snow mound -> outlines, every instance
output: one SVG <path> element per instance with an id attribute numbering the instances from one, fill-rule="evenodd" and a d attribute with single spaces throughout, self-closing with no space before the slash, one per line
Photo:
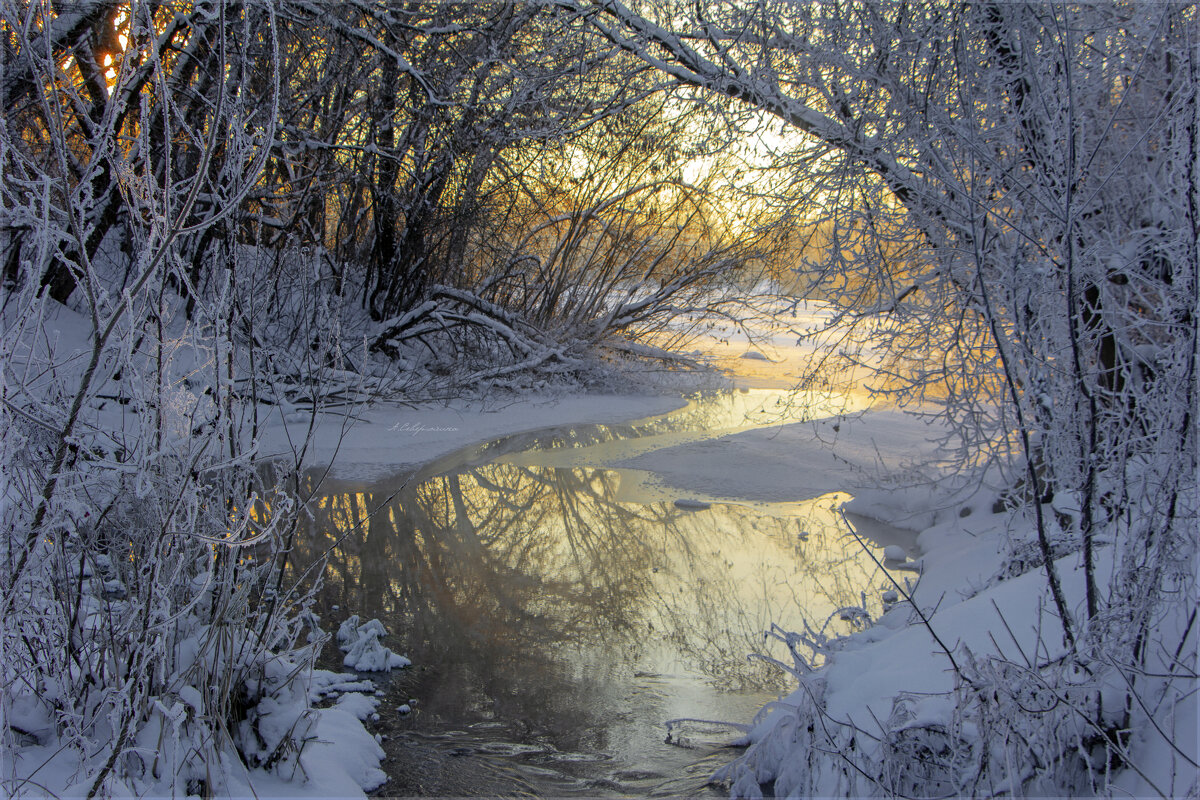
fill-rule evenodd
<path id="1" fill-rule="evenodd" d="M 240 797 L 355 798 L 380 788 L 388 778 L 379 767 L 385 752 L 360 721 L 373 715 L 379 701 L 360 692 L 375 689 L 371 681 L 347 682 L 348 675 L 319 670 L 297 671 L 295 662 L 279 659 L 264 665 L 264 680 L 274 688 L 253 707 L 240 725 L 240 738 L 247 743 L 250 771 L 231 771 L 216 777 L 214 796 Z M 332 708 L 313 708 L 311 701 L 328 696 L 331 691 L 344 691 Z M 184 701 L 198 692 L 179 692 Z"/>
<path id="2" fill-rule="evenodd" d="M 315 670 L 309 687 L 309 701 L 315 703 L 327 698 L 350 692 L 357 692 L 364 693 L 377 691 L 374 682 L 367 680 L 361 680 L 355 673 L 335 673 L 324 670 Z"/>
<path id="3" fill-rule="evenodd" d="M 410 666 L 412 662 L 405 657 L 397 654 L 381 644 L 378 639 L 379 634 L 374 630 L 368 630 L 360 636 L 350 649 L 343 661 L 344 665 L 359 672 L 383 671 Z"/>
<path id="4" fill-rule="evenodd" d="M 388 779 L 386 774 L 378 768 L 384 752 L 372 735 L 365 730 L 359 720 L 339 708 L 321 709 L 300 757 L 308 782 L 305 788 L 318 796 L 331 797 L 354 797 L 380 788 Z"/>
<path id="5" fill-rule="evenodd" d="M 382 637 L 388 635 L 388 631 L 379 619 L 372 619 L 358 628 L 358 636 L 360 637 L 372 634 L 378 637 Z"/>
<path id="6" fill-rule="evenodd" d="M 359 672 L 383 671 L 410 666 L 412 661 L 395 653 L 379 642 L 380 637 L 388 635 L 388 631 L 380 620 L 372 619 L 361 625 L 359 615 L 352 615 L 340 625 L 336 637 L 340 648 L 347 653 L 343 661 L 344 665 Z"/>
<path id="7" fill-rule="evenodd" d="M 375 713 L 380 702 L 376 699 L 358 692 L 352 692 L 340 695 L 336 702 L 336 708 L 352 715 L 361 720 L 365 720 Z"/>
<path id="8" fill-rule="evenodd" d="M 352 615 L 340 625 L 336 637 L 340 648 L 344 651 L 350 651 L 364 636 L 374 636 L 379 639 L 388 635 L 388 631 L 381 621 L 374 618 L 361 625 L 359 615 Z"/>

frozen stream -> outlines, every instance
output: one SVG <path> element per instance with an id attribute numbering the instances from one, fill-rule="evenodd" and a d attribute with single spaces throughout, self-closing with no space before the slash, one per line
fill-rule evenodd
<path id="1" fill-rule="evenodd" d="M 862 604 L 876 617 L 886 579 L 833 511 L 849 495 L 833 492 L 802 503 L 714 503 L 658 485 L 653 475 L 607 465 L 658 448 L 805 417 L 810 410 L 782 402 L 780 392 L 755 390 L 710 396 L 669 414 L 618 426 L 585 425 L 514 436 L 456 452 L 421 468 L 371 483 L 325 480 L 313 505 L 314 517 L 294 563 L 305 564 L 329 552 L 325 584 L 316 609 L 330 630 L 350 614 L 381 618 L 392 634 L 384 642 L 413 659 L 413 668 L 372 677 L 386 693 L 374 729 L 386 737 L 387 795 L 406 796 L 725 796 L 703 784 L 712 771 L 736 755 L 736 728 L 691 722 L 665 727 L 669 719 L 700 718 L 748 722 L 759 707 L 788 688 L 786 673 L 746 655 L 758 651 L 789 662 L 786 649 L 763 635 L 773 621 L 795 631 L 807 624 L 849 630 L 836 609 Z M 885 544 L 911 545 L 911 535 L 876 523 L 856 520 L 880 560 Z"/>

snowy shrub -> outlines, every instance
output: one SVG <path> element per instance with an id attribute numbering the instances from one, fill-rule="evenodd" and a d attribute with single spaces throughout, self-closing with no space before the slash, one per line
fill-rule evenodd
<path id="1" fill-rule="evenodd" d="M 35 541 L 27 536 L 37 519 L 40 495 L 30 494 L 23 476 L 49 473 L 49 463 L 7 463 L 5 599 L 9 609 L 4 634 L 6 704 L 24 708 L 23 719 L 5 718 L 14 728 L 31 732 L 42 746 L 62 742 L 52 773 L 77 770 L 90 789 L 108 791 L 109 781 L 148 788 L 161 781 L 205 780 L 204 765 L 238 750 L 236 732 L 250 710 L 277 688 L 260 676 L 273 651 L 288 651 L 301 627 L 289 619 L 301 597 L 270 597 L 278 583 L 280 566 L 262 544 L 281 541 L 293 517 L 291 498 L 282 493 L 258 495 L 259 474 L 247 465 L 231 466 L 202 452 L 205 443 L 176 441 L 152 456 L 152 464 L 140 460 L 136 448 L 155 433 L 141 430 L 124 441 L 133 452 L 119 456 L 85 453 L 76 459 L 72 472 L 56 484 Z M 37 768 L 37 753 L 16 751 L 16 778 Z M 10 420 L 4 442 L 21 441 L 22 421 Z M 160 758 L 175 758 L 169 773 L 161 770 Z M 158 742 L 169 738 L 174 743 L 163 751 Z"/>
<path id="2" fill-rule="evenodd" d="M 263 170 L 276 119 L 277 75 L 272 69 L 273 5 L 256 3 L 226 19 L 224 4 L 194 8 L 173 22 L 214 25 L 231 59 L 263 79 L 263 106 L 243 103 L 194 73 L 167 87 L 163 50 L 151 4 L 129 4 L 124 58 L 106 91 L 87 93 L 97 52 L 78 50 L 80 31 L 114 26 L 117 4 L 48 5 L 2 3 L 5 90 L 25 99 L 0 127 L 0 213 L 6 237 L 0 384 L 0 653 L 0 790 L 7 794 L 200 794 L 239 791 L 249 768 L 277 769 L 303 748 L 308 698 L 299 685 L 316 655 L 298 644 L 308 599 L 284 580 L 286 557 L 299 506 L 293 487 L 298 458 L 264 464 L 256 452 L 263 417 L 289 399 L 273 366 L 298 352 L 266 349 L 253 327 L 268 320 L 271 301 L 249 277 L 261 277 L 251 251 L 235 245 L 237 226 L 231 218 Z M 171 93 L 211 91 L 212 101 L 188 112 Z M 156 125 L 171 126 L 172 148 L 161 148 Z"/>
<path id="3" fill-rule="evenodd" d="M 377 618 L 361 624 L 358 615 L 351 615 L 339 628 L 337 635 L 339 646 L 346 654 L 343 660 L 345 666 L 361 672 L 386 671 L 407 666 L 411 663 L 406 657 L 396 654 L 379 642 L 380 638 L 387 635 L 386 627 Z"/>
<path id="4" fill-rule="evenodd" d="M 788 699 L 767 705 L 756 722 L 763 730 L 746 755 L 716 773 L 713 780 L 729 783 L 732 797 L 762 797 L 762 785 L 771 785 L 777 797 L 885 796 L 892 797 L 1092 796 L 1109 794 L 1121 769 L 1141 770 L 1131 759 L 1133 730 L 1152 721 L 1131 719 L 1124 704 L 1124 687 L 1062 659 L 1037 668 L 994 657 L 972 659 L 969 652 L 958 653 L 964 666 L 957 688 L 950 692 L 918 694 L 900 692 L 892 701 L 891 714 L 865 725 L 828 713 L 826 676 L 823 671 L 805 675 Z M 1168 797 L 1190 785 L 1184 774 L 1173 789 L 1153 784 L 1160 775 L 1147 776 L 1148 785 Z"/>

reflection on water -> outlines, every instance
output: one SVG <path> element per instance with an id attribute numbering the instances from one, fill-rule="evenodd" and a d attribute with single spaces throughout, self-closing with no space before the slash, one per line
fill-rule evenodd
<path id="1" fill-rule="evenodd" d="M 632 503 L 618 499 L 627 474 L 618 470 L 526 464 L 518 457 L 490 460 L 518 449 L 542 452 L 572 447 L 569 431 L 551 436 L 474 450 L 405 476 L 369 485 L 325 482 L 313 504 L 310 529 L 292 558 L 297 569 L 328 559 L 318 611 L 332 625 L 352 613 L 381 618 L 394 635 L 388 642 L 416 665 L 390 677 L 380 727 L 389 737 L 389 794 L 470 795 L 696 794 L 724 756 L 716 746 L 733 738 L 729 730 L 696 728 L 692 751 L 665 745 L 663 722 L 676 717 L 704 717 L 748 721 L 758 706 L 787 688 L 785 675 L 747 653 L 768 651 L 764 633 L 774 621 L 794 630 L 831 623 L 847 629 L 834 610 L 866 601 L 873 617 L 886 579 L 856 541 L 847 537 L 832 509 L 848 498 L 840 493 L 771 509 L 720 504 L 693 512 L 668 502 Z M 620 439 L 591 426 L 575 435 L 591 444 Z M 413 697 L 416 712 L 402 718 L 394 709 Z"/>

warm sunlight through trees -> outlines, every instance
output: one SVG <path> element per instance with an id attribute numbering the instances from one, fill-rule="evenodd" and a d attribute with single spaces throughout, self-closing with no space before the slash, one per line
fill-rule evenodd
<path id="1" fill-rule="evenodd" d="M 0 790 L 38 792 L 37 771 L 53 760 L 66 794 L 231 794 L 252 788 L 249 775 L 300 773 L 331 718 L 310 705 L 312 588 L 288 570 L 306 500 L 300 472 L 321 424 L 345 434 L 373 404 L 517 398 L 589 388 L 629 391 L 653 371 L 659 390 L 698 365 L 694 336 L 738 337 L 736 359 L 756 359 L 817 393 L 852 386 L 936 419 L 958 490 L 1001 493 L 994 509 L 1011 514 L 1005 566 L 970 593 L 1034 573 L 1051 597 L 1039 613 L 1036 650 L 1020 663 L 938 642 L 956 680 L 943 727 L 897 712 L 869 728 L 828 714 L 819 697 L 790 716 L 798 737 L 776 732 L 729 772 L 736 794 L 756 796 L 770 773 L 780 794 L 1105 794 L 1133 770 L 1151 786 L 1131 748 L 1157 730 L 1171 775 L 1198 764 L 1156 726 L 1194 697 L 1196 616 L 1198 285 L 1200 258 L 1200 23 L 1195 5 L 1161 2 L 1017 3 L 609 0 L 239 0 L 0 0 L 0 523 L 1 747 L 28 757 L 19 772 L 0 757 Z M 373 741 L 351 717 L 341 732 L 368 754 L 338 789 L 380 786 Z M 743 345 L 804 339 L 805 371 Z M 906 595 L 918 624 L 936 637 L 937 624 Z"/>

